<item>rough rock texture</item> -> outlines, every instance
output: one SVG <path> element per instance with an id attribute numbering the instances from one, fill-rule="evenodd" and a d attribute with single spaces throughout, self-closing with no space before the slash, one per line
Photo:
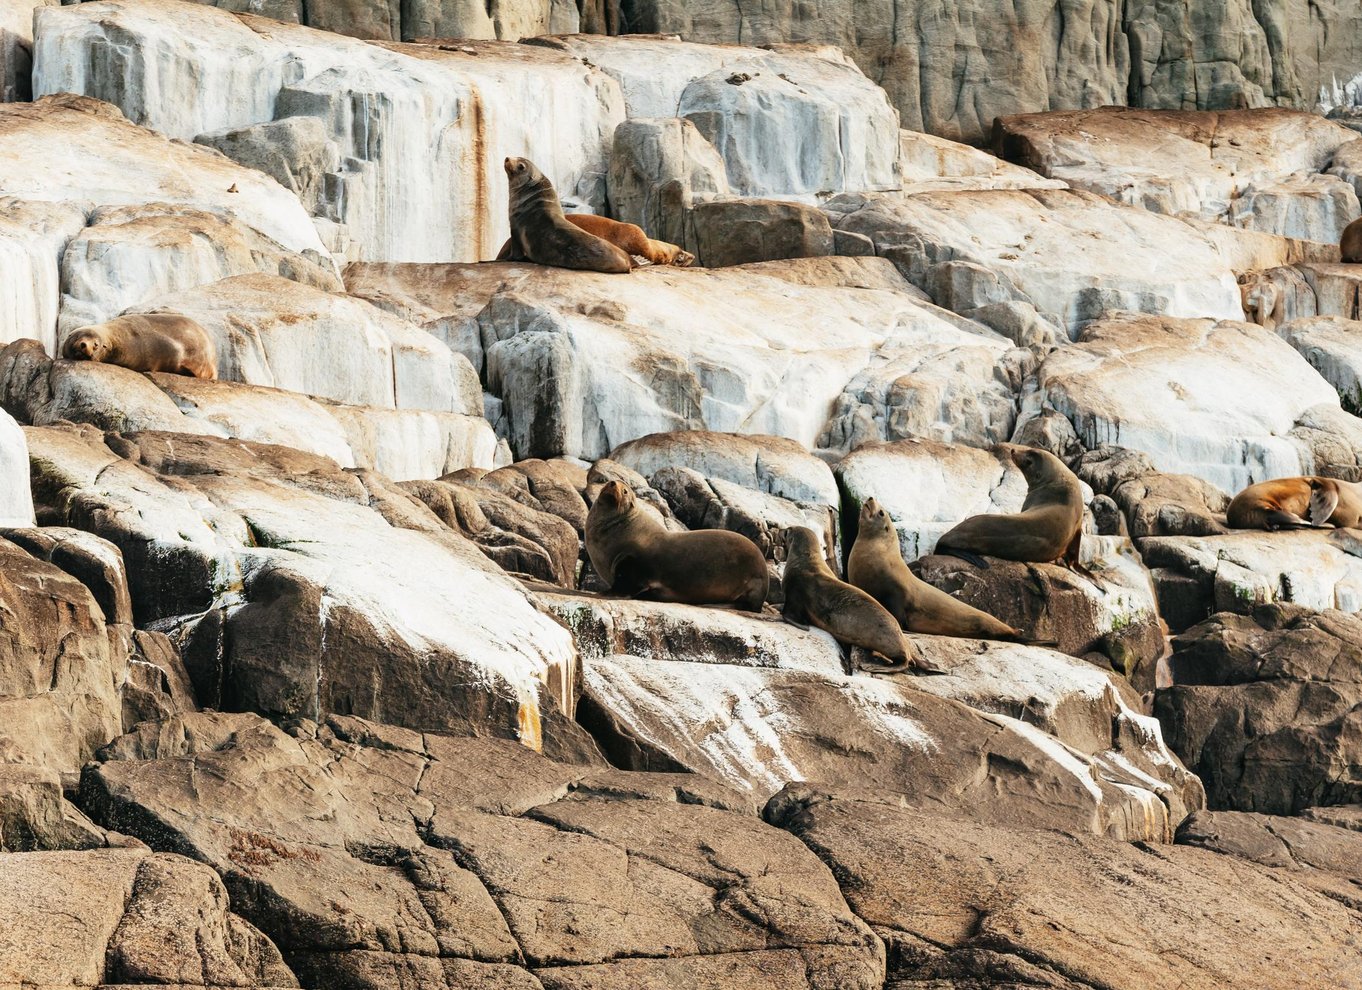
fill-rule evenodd
<path id="1" fill-rule="evenodd" d="M 626 30 L 678 34 L 695 42 L 758 44 L 805 42 L 838 45 L 887 91 L 907 127 L 977 144 L 986 138 L 995 117 L 1058 108 L 1087 108 L 1115 104 L 1187 110 L 1287 105 L 1306 107 L 1356 102 L 1358 66 L 1362 64 L 1362 13 L 1347 0 L 1264 5 L 1235 0 L 1172 5 L 1142 1 L 1123 4 L 1094 0 L 1074 5 L 1045 0 L 1005 4 L 982 0 L 931 7 L 880 0 L 836 0 L 815 4 L 747 4 L 737 0 L 621 0 Z"/>
<path id="2" fill-rule="evenodd" d="M 1169 664 L 1173 685 L 1157 694 L 1155 710 L 1167 733 L 1169 744 L 1205 783 L 1210 808 L 1291 815 L 1310 806 L 1358 803 L 1362 788 L 1357 769 L 1362 760 L 1362 647 L 1362 619 L 1336 611 L 1313 612 L 1297 606 L 1277 605 L 1255 608 L 1251 616 L 1219 615 L 1177 637 Z"/>
<path id="3" fill-rule="evenodd" d="M 1268 478 L 1314 473 L 1334 456 L 1323 444 L 1351 451 L 1362 432 L 1362 422 L 1340 412 L 1337 392 L 1278 336 L 1251 324 L 1118 314 L 1090 323 L 1073 346 L 1054 352 L 1038 369 L 1038 391 L 1026 409 L 1055 409 L 1068 419 L 1085 448 L 1111 444 L 1143 450 L 1159 471 L 1191 474 L 1231 492 Z M 1319 440 L 1313 433 L 1317 417 L 1326 417 L 1330 428 L 1350 431 Z"/>
<path id="4" fill-rule="evenodd" d="M 386 716 L 396 723 L 518 738 L 529 747 L 552 746 L 571 753 L 590 746 L 559 712 L 572 709 L 575 650 L 566 631 L 542 614 L 475 547 L 379 474 L 349 474 L 327 459 L 282 447 L 178 434 L 103 435 L 87 428 L 34 428 L 27 431 L 38 499 L 52 517 L 104 536 L 120 547 L 127 562 L 134 614 L 140 625 L 154 623 L 180 644 L 199 699 L 206 706 L 312 716 L 331 711 Z"/>
<path id="5" fill-rule="evenodd" d="M 938 303 L 960 312 L 999 303 L 1029 303 L 1046 319 L 1073 335 L 1082 323 L 1115 309 L 1182 317 L 1243 318 L 1243 308 L 1236 273 L 1317 260 L 1335 261 L 1334 246 L 1294 241 L 1198 220 L 1180 219 L 1117 203 L 1084 191 L 1029 189 L 933 192 L 904 196 L 842 196 L 826 204 L 834 228 L 870 237 L 879 255 L 892 258 L 910 281 L 929 292 Z"/>
<path id="6" fill-rule="evenodd" d="M 51 361 L 36 341 L 20 340 L 0 349 L 0 404 L 25 423 L 40 426 L 61 422 L 88 423 L 106 430 L 125 432 L 152 430 L 231 438 L 283 445 L 332 459 L 344 467 L 373 468 L 398 479 L 430 478 L 468 467 L 493 467 L 498 443 L 487 421 L 464 413 L 358 406 L 315 400 L 296 392 L 162 374 L 143 375 L 117 366 L 91 362 Z M 392 373 L 388 370 L 376 389 L 381 399 L 384 385 L 391 391 Z M 314 370 L 289 368 L 300 377 L 319 377 Z M 359 353 L 360 362 L 379 355 Z M 337 356 L 324 345 L 314 349 Z M 344 354 L 331 367 L 344 366 Z M 325 359 L 305 364 L 327 366 Z"/>
<path id="7" fill-rule="evenodd" d="M 386 297 L 390 306 L 449 340 L 481 341 L 487 389 L 502 402 L 495 425 L 519 458 L 563 455 L 596 459 L 620 444 L 651 433 L 695 429 L 771 434 L 839 452 L 864 440 L 913 434 L 986 443 L 1006 438 L 1011 429 L 1014 405 L 1009 342 L 983 327 L 921 302 L 887 261 L 873 258 L 798 259 L 722 270 L 647 268 L 625 278 L 509 264 L 470 266 L 349 266 L 346 281 L 364 298 Z"/>
<path id="8" fill-rule="evenodd" d="M 967 660 L 960 679 L 885 679 L 763 667 L 759 658 L 738 665 L 690 662 L 683 639 L 672 639 L 679 651 L 667 658 L 654 648 L 641 657 L 618 654 L 584 659 L 584 695 L 580 714 L 617 764 L 640 770 L 693 770 L 764 799 L 790 781 L 854 781 L 899 795 L 913 807 L 950 808 L 991 822 L 1045 822 L 1056 828 L 1166 841 L 1175 822 L 1202 803 L 1201 788 L 1164 749 L 1157 728 L 1125 707 L 1103 673 L 1059 654 L 1023 649 L 1009 661 L 1006 646 L 941 640 L 932 651 L 943 666 Z M 974 651 L 998 658 L 980 663 Z M 973 710 L 952 698 L 968 698 Z"/>
<path id="9" fill-rule="evenodd" d="M 4 938 L 0 940 L 0 985 L 50 987 L 62 986 L 138 988 L 165 985 L 180 987 L 236 987 L 248 990 L 276 990 L 300 985 L 269 938 L 228 909 L 228 896 L 221 880 L 208 867 L 174 855 L 153 854 L 144 848 L 32 854 L 0 854 L 0 915 L 6 919 Z"/>
<path id="10" fill-rule="evenodd" d="M 1358 139 L 1355 132 L 1311 113 L 1286 110 L 1203 112 L 1134 110 L 1108 107 L 1101 109 L 1004 117 L 997 121 L 993 133 L 994 150 L 1004 158 L 1074 187 L 1109 196 L 1119 201 L 1170 215 L 1188 215 L 1291 237 L 1335 244 L 1348 223 L 1362 213 L 1354 189 L 1340 177 L 1323 174 L 1340 148 Z"/>
<path id="11" fill-rule="evenodd" d="M 27 445 L 22 429 L 10 414 L 0 408 L 0 477 L 8 481 L 0 491 L 0 526 L 19 526 L 31 524 L 34 520 L 32 497 L 30 487 L 23 482 L 27 471 L 28 460 Z"/>
<path id="12" fill-rule="evenodd" d="M 1356 941 L 1357 910 L 1319 892 L 1302 877 L 1200 849 L 1149 845 L 937 817 L 871 796 L 792 788 L 768 805 L 767 818 L 796 834 L 840 876 L 850 907 L 887 941 L 890 986 L 946 988 L 1043 986 L 1073 988 L 1144 987 L 1163 989 L 1218 986 L 1246 990 L 1292 990 L 1303 985 L 1355 987 L 1362 953 Z M 1290 966 L 1282 966 L 1281 945 L 1292 945 Z"/>
<path id="13" fill-rule="evenodd" d="M 1032 169 L 1015 165 L 976 148 L 921 132 L 904 129 L 900 137 L 900 170 L 903 194 L 934 191 L 981 189 L 1066 189 L 1068 184 L 1059 179 L 1044 177 Z"/>
<path id="14" fill-rule="evenodd" d="M 63 795 L 62 776 L 54 770 L 34 765 L 0 763 L 0 853 L 71 850 L 103 848 L 108 842 L 108 836 L 68 802 Z"/>
<path id="15" fill-rule="evenodd" d="M 1277 328 L 1277 332 L 1302 355 L 1339 394 L 1344 408 L 1355 415 L 1362 412 L 1362 335 L 1362 321 L 1325 316 L 1290 321 Z"/>
<path id="16" fill-rule="evenodd" d="M 0 102 L 25 101 L 31 99 L 32 44 L 33 38 L 33 11 L 38 6 L 55 6 L 59 0 L 6 0 L 0 7 Z"/>
<path id="17" fill-rule="evenodd" d="M 83 774 L 82 793 L 100 820 L 211 864 L 222 874 L 236 909 L 276 940 L 305 985 L 385 988 L 400 984 L 490 986 L 559 986 L 674 985 L 700 981 L 729 955 L 746 954 L 755 988 L 878 988 L 884 979 L 883 947 L 846 907 L 830 871 L 792 837 L 726 808 L 742 808 L 742 797 L 685 774 L 639 774 L 554 763 L 510 743 L 420 734 L 346 717 L 299 725 L 290 736 L 254 715 L 205 715 L 143 728 L 115 744 Z"/>
<path id="18" fill-rule="evenodd" d="M 692 210 L 690 220 L 694 229 L 697 263 L 712 268 L 790 258 L 822 257 L 836 253 L 833 232 L 826 216 L 816 208 L 807 205 L 770 200 L 743 199 L 700 203 Z"/>
<path id="19" fill-rule="evenodd" d="M 37 22 L 35 90 L 41 93 L 71 91 L 111 100 L 138 122 L 184 141 L 294 116 L 317 117 L 323 124 L 341 167 L 323 174 L 323 217 L 345 226 L 365 259 L 423 261 L 493 257 L 507 236 L 506 183 L 501 161 L 508 155 L 528 156 L 543 168 L 564 195 L 601 205 L 609 141 L 624 112 L 617 85 L 604 74 L 558 52 L 512 44 L 468 42 L 442 46 L 379 46 L 201 5 L 158 0 L 130 3 L 113 0 L 50 10 Z M 302 148 L 291 169 L 314 159 L 314 151 Z M 125 53 L 115 60 L 102 56 L 111 46 Z"/>

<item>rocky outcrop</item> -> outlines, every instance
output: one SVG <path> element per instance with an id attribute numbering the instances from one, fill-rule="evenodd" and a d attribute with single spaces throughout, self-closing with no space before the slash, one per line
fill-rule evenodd
<path id="1" fill-rule="evenodd" d="M 1094 321 L 1084 329 L 1075 345 L 1055 352 L 1038 369 L 1038 391 L 1028 409 L 1055 409 L 1068 419 L 1085 448 L 1109 444 L 1143 450 L 1159 471 L 1193 475 L 1233 493 L 1260 479 L 1314 473 L 1327 463 L 1356 463 L 1356 446 L 1362 439 L 1362 421 L 1341 412 L 1337 392 L 1278 336 L 1251 324 L 1208 320 L 1185 320 L 1121 314 Z M 1209 388 L 1208 368 L 1214 366 L 1214 386 Z"/>
<path id="2" fill-rule="evenodd" d="M 1344 409 L 1356 415 L 1362 412 L 1362 362 L 1359 358 L 1358 344 L 1362 341 L 1362 321 L 1325 316 L 1290 321 L 1279 327 L 1277 332 L 1301 354 L 1322 377 L 1339 393 Z"/>
<path id="3" fill-rule="evenodd" d="M 563 714 L 573 709 L 575 651 L 567 631 L 535 609 L 522 592 L 464 538 L 380 475 L 345 473 L 333 461 L 287 448 L 181 434 L 147 433 L 107 437 L 89 428 L 29 428 L 35 491 L 47 517 L 91 530 L 118 545 L 127 561 L 133 612 L 139 625 L 154 623 L 180 644 L 200 702 L 211 707 L 313 716 L 335 710 L 387 717 L 410 726 L 517 738 L 531 747 L 578 754 L 591 746 Z"/>
<path id="4" fill-rule="evenodd" d="M 995 117 L 1048 110 L 1090 108 L 1116 104 L 1152 108 L 1206 110 L 1277 105 L 1311 108 L 1356 100 L 1358 66 L 1362 65 L 1361 14 L 1349 3 L 1262 5 L 1234 0 L 1171 7 L 1154 3 L 1088 3 L 1077 9 L 1049 0 L 1001 5 L 992 0 L 972 0 L 940 10 L 874 0 L 843 0 L 811 6 L 759 4 L 723 0 L 698 6 L 681 0 L 620 0 L 626 31 L 675 33 L 693 42 L 760 44 L 795 42 L 836 45 L 853 57 L 870 78 L 885 88 L 907 127 L 977 144 L 986 138 Z"/>
<path id="5" fill-rule="evenodd" d="M 31 72 L 32 68 L 33 12 L 37 6 L 56 6 L 56 0 L 11 0 L 0 6 L 0 102 L 24 101 L 31 99 Z"/>
<path id="6" fill-rule="evenodd" d="M 1354 940 L 1357 909 L 1317 891 L 1307 878 L 1202 849 L 1122 843 L 1095 836 L 1078 836 L 960 820 L 902 808 L 871 794 L 792 788 L 770 802 L 765 817 L 798 835 L 841 879 L 850 908 L 887 941 L 890 985 L 971 986 L 1159 987 L 1218 986 L 1243 990 L 1292 990 L 1303 983 L 1347 987 L 1362 958 Z M 1295 946 L 1289 970 L 1280 965 L 1279 938 Z M 1120 918 L 1121 937 L 1112 937 L 1113 918 Z"/>
<path id="7" fill-rule="evenodd" d="M 42 426 L 60 422 L 86 423 L 115 432 L 159 431 L 229 438 L 283 445 L 331 459 L 344 467 L 373 468 L 401 480 L 428 478 L 469 467 L 492 468 L 499 452 L 496 437 L 483 417 L 463 413 L 348 405 L 311 398 L 297 392 L 163 374 L 146 375 L 103 363 L 50 360 L 36 340 L 19 340 L 0 350 L 0 405 L 28 424 Z M 338 366 L 344 374 L 344 348 L 335 364 L 336 351 L 322 343 L 313 347 L 297 346 L 299 362 L 282 365 L 283 372 L 302 379 L 313 378 L 322 388 L 343 389 L 347 383 L 340 376 L 329 382 L 318 372 Z M 391 396 L 393 375 L 390 362 L 381 379 L 359 388 Z M 387 356 L 376 346 L 377 354 L 356 347 L 350 356 L 370 365 Z M 430 369 L 418 369 L 415 385 L 436 384 L 422 380 L 425 371 L 439 371 L 440 361 Z M 287 362 L 289 347 L 284 342 L 274 353 Z M 453 382 L 445 381 L 433 391 L 448 393 Z M 243 333 L 230 334 L 237 342 L 245 342 Z"/>
<path id="8" fill-rule="evenodd" d="M 554 763 L 511 743 L 416 733 L 345 717 L 298 725 L 290 736 L 254 715 L 205 715 L 144 728 L 114 744 L 82 777 L 82 794 L 101 821 L 212 865 L 222 876 L 236 909 L 276 940 L 304 985 L 384 988 L 400 981 L 421 985 L 546 986 L 670 985 L 704 979 L 732 958 L 762 988 L 880 987 L 884 977 L 883 947 L 871 932 L 850 913 L 829 870 L 793 837 L 726 808 L 741 808 L 741 797 L 685 774 L 639 774 Z"/>
<path id="9" fill-rule="evenodd" d="M 794 439 L 807 447 L 841 451 L 867 440 L 919 435 L 984 443 L 1004 439 L 1012 426 L 1014 362 L 1009 342 L 983 327 L 921 302 L 887 261 L 874 258 L 827 258 L 779 262 L 722 270 L 647 268 L 625 278 L 521 265 L 349 266 L 346 280 L 365 298 L 386 298 L 388 306 L 451 340 L 480 341 L 486 387 L 500 401 L 496 426 L 518 458 L 566 455 L 594 459 L 629 441 L 651 433 L 698 429 L 770 434 Z"/>
<path id="10" fill-rule="evenodd" d="M 1359 686 L 1359 645 L 1362 641 L 1362 619 L 1336 611 L 1313 612 L 1297 606 L 1277 605 L 1256 608 L 1250 616 L 1220 615 L 1176 638 L 1169 664 L 1173 685 L 1158 693 L 1155 708 L 1173 749 L 1205 781 L 1210 808 L 1291 815 L 1310 806 L 1357 803 L 1362 792 L 1355 769 L 1359 762 L 1362 690 Z"/>
<path id="11" fill-rule="evenodd" d="M 185 988 L 239 987 L 245 990 L 280 990 L 300 985 L 269 938 L 229 909 L 224 884 L 210 868 L 181 857 L 131 848 L 35 855 L 1 854 L 0 912 L 6 919 L 6 938 L 0 945 L 0 981 L 7 985 L 143 988 L 170 985 Z"/>
<path id="12" fill-rule="evenodd" d="M 0 493 L 0 526 L 19 526 L 31 524 L 34 520 L 32 497 L 29 485 L 22 483 L 26 473 L 28 461 L 27 444 L 22 430 L 10 414 L 0 408 L 0 476 L 11 480 Z"/>
<path id="13" fill-rule="evenodd" d="M 1070 185 L 1164 214 L 1193 216 L 1288 237 L 1336 244 L 1345 226 L 1362 212 L 1350 183 L 1326 172 L 1340 148 L 1358 139 L 1355 132 L 1311 113 L 1283 110 L 1202 112 L 1133 110 L 1108 108 L 1004 117 L 996 121 L 992 137 L 995 151 L 1004 158 Z"/>

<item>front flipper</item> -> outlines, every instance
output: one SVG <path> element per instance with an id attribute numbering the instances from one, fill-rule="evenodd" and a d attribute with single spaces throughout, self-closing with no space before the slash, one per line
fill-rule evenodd
<path id="1" fill-rule="evenodd" d="M 1315 481 L 1311 481 L 1311 493 L 1308 514 L 1309 522 L 1315 526 L 1324 526 L 1333 515 L 1339 505 L 1339 492 L 1336 485 Z"/>
<path id="2" fill-rule="evenodd" d="M 1085 578 L 1097 588 L 1103 595 L 1107 594 L 1106 585 L 1089 568 L 1080 561 L 1080 554 L 1082 534 L 1081 528 L 1073 537 L 1062 558 L 1062 562 L 1073 572 Z"/>
<path id="3" fill-rule="evenodd" d="M 1316 529 L 1327 529 L 1334 528 L 1326 524 L 1316 524 L 1285 510 L 1275 509 L 1266 512 L 1264 525 L 1267 530 L 1273 532 L 1285 530 Z M 1311 511 L 1313 513 L 1313 497 Z"/>
<path id="4" fill-rule="evenodd" d="M 950 547 L 943 547 L 938 545 L 934 552 L 939 555 L 952 556 L 965 561 L 983 570 L 990 569 L 990 564 L 982 557 L 969 551 Z"/>

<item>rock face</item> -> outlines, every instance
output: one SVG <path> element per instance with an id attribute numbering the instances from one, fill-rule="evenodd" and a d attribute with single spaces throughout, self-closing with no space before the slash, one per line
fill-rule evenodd
<path id="1" fill-rule="evenodd" d="M 1169 667 L 1174 685 L 1158 693 L 1155 709 L 1168 734 L 1169 744 L 1205 783 L 1211 808 L 1291 815 L 1311 806 L 1358 803 L 1362 790 L 1355 769 L 1359 759 L 1362 696 L 1358 684 L 1358 644 L 1362 642 L 1362 620 L 1336 611 L 1312 612 L 1295 605 L 1260 606 L 1251 616 L 1220 615 L 1176 638 Z"/>
<path id="2" fill-rule="evenodd" d="M 629 31 L 675 33 L 695 42 L 759 44 L 807 42 L 840 46 L 889 94 L 906 127 L 976 144 L 986 139 L 995 117 L 1060 108 L 1090 108 L 1114 104 L 1187 110 L 1288 105 L 1308 108 L 1343 103 L 1362 62 L 1361 15 L 1350 3 L 1254 5 L 1238 0 L 1218 0 L 1185 9 L 1144 2 L 1124 5 L 1096 2 L 1074 10 L 1052 0 L 1001 5 L 991 0 L 971 0 L 940 11 L 876 0 L 843 0 L 815 5 L 753 5 L 727 0 L 698 5 L 680 0 L 621 0 L 623 20 Z"/>
<path id="3" fill-rule="evenodd" d="M 847 195 L 826 204 L 835 229 L 870 237 L 879 255 L 892 258 L 906 277 L 947 307 L 961 313 L 1002 303 L 1023 303 L 1072 336 L 1083 323 L 1114 309 L 1171 316 L 1241 319 L 1244 312 L 1235 273 L 1335 258 L 1332 246 L 1310 245 L 1200 221 L 1178 219 L 1119 204 L 1083 191 L 1031 189 L 928 192 L 904 197 Z"/>
<path id="4" fill-rule="evenodd" d="M 1291 871 L 1294 877 L 1320 889 L 1346 904 L 1352 899 L 1361 879 L 1359 865 L 1362 860 L 1362 837 L 1355 832 L 1329 824 L 1310 822 L 1299 819 L 1235 812 L 1198 812 L 1187 819 L 1178 830 L 1177 844 L 1203 848 L 1265 866 Z"/>
<path id="5" fill-rule="evenodd" d="M 575 650 L 566 631 L 539 612 L 474 546 L 378 474 L 345 474 L 330 460 L 287 448 L 179 434 L 146 433 L 108 438 L 88 429 L 30 428 L 28 437 L 39 499 L 50 516 L 93 530 L 119 546 L 127 560 L 134 613 L 139 624 L 156 623 L 181 645 L 197 696 L 207 706 L 312 716 L 331 711 L 359 712 L 422 728 L 446 728 L 518 738 L 535 749 L 545 744 L 580 751 L 580 732 L 559 713 L 572 710 Z"/>
<path id="6" fill-rule="evenodd" d="M 423 985 L 545 987 L 674 985 L 711 978 L 732 954 L 752 987 L 879 988 L 884 980 L 883 946 L 850 912 L 827 868 L 796 840 L 753 817 L 731 813 L 736 798 L 723 789 L 682 774 L 637 774 L 550 762 L 513 744 L 408 732 L 344 717 L 300 725 L 291 737 L 254 715 L 204 715 L 125 736 L 83 774 L 82 791 L 100 819 L 212 865 L 223 877 L 237 910 L 275 938 L 305 985 L 384 988 L 401 981 Z"/>
<path id="7" fill-rule="evenodd" d="M 6 938 L 0 945 L 0 981 L 7 985 L 148 987 L 168 984 L 180 987 L 240 987 L 249 990 L 274 990 L 299 986 L 271 940 L 229 910 L 223 882 L 207 867 L 178 856 L 153 854 L 145 849 L 112 849 L 87 852 L 57 852 L 34 855 L 1 854 L 0 910 L 6 919 Z"/>
<path id="8" fill-rule="evenodd" d="M 10 0 L 0 7 L 0 102 L 24 101 L 31 99 L 31 88 L 33 12 L 37 6 L 56 6 L 56 0 Z"/>
<path id="9" fill-rule="evenodd" d="M 519 458 L 565 455 L 593 459 L 628 441 L 651 433 L 695 429 L 769 434 L 791 438 L 808 447 L 842 451 L 864 440 L 919 434 L 943 439 L 1002 440 L 1011 430 L 1014 406 L 1007 341 L 985 328 L 917 300 L 888 262 L 873 258 L 799 260 L 720 270 L 649 268 L 624 278 L 521 265 L 349 267 L 346 279 L 364 298 L 388 298 L 390 307 L 454 339 L 481 343 L 487 388 L 501 402 L 497 428 Z"/>
<path id="10" fill-rule="evenodd" d="M 27 469 L 28 457 L 26 440 L 20 427 L 8 413 L 0 409 L 0 476 L 9 480 L 0 495 L 0 526 L 28 525 L 34 521 L 32 498 L 29 486 L 22 483 Z"/>
<path id="11" fill-rule="evenodd" d="M 1336 429 L 1349 431 L 1329 437 L 1327 443 L 1347 449 L 1356 441 L 1362 423 L 1340 412 L 1337 392 L 1279 337 L 1258 327 L 1242 323 L 1119 315 L 1089 323 L 1074 346 L 1055 351 L 1039 368 L 1036 407 L 1054 409 L 1067 418 L 1086 448 L 1112 443 L 1145 451 L 1160 471 L 1195 475 L 1233 493 L 1256 481 L 1314 472 L 1332 456 L 1317 446 L 1313 424 L 1325 419 Z"/>
<path id="12" fill-rule="evenodd" d="M 1326 316 L 1289 321 L 1278 328 L 1278 333 L 1301 354 L 1322 377 L 1339 393 L 1344 409 L 1356 415 L 1362 411 L 1362 362 L 1359 358 L 1358 345 L 1362 340 L 1362 321 L 1350 320 Z"/>
<path id="13" fill-rule="evenodd" d="M 1109 196 L 1119 201 L 1170 215 L 1187 215 L 1290 237 L 1335 244 L 1348 223 L 1362 213 L 1351 185 L 1338 176 L 1325 174 L 1339 149 L 1358 139 L 1356 132 L 1311 113 L 1283 110 L 1205 112 L 1132 110 L 1108 107 L 1096 110 L 1034 114 L 998 119 L 993 132 L 994 149 L 1004 158 L 1075 187 Z"/>
<path id="14" fill-rule="evenodd" d="M 1289 990 L 1304 982 L 1345 987 L 1354 982 L 1360 957 L 1355 938 L 1356 911 L 1319 892 L 1304 878 L 1201 849 L 1150 846 L 954 820 L 897 807 L 873 797 L 794 789 L 772 801 L 766 817 L 802 838 L 843 880 L 849 906 L 887 941 L 890 985 L 973 986 L 1213 986 Z M 1283 971 L 1275 945 L 1280 937 L 1299 947 L 1289 972 Z M 1120 917 L 1125 937 L 1111 938 L 1110 919 Z M 1242 933 L 1245 941 L 1224 939 L 1226 929 Z"/>

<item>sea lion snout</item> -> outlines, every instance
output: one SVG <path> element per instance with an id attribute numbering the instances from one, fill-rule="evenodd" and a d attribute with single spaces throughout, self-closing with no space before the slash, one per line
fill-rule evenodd
<path id="1" fill-rule="evenodd" d="M 597 496 L 597 501 L 603 501 L 607 507 L 615 507 L 621 509 L 628 509 L 634 503 L 634 493 L 629 487 L 619 480 L 611 480 L 603 486 Z"/>
<path id="2" fill-rule="evenodd" d="M 504 168 L 508 176 L 514 176 L 525 172 L 528 163 L 526 159 L 513 157 L 507 157 L 504 161 Z"/>
<path id="3" fill-rule="evenodd" d="M 97 360 L 103 346 L 97 335 L 85 330 L 79 330 L 69 337 L 63 347 L 63 356 L 70 360 Z"/>

